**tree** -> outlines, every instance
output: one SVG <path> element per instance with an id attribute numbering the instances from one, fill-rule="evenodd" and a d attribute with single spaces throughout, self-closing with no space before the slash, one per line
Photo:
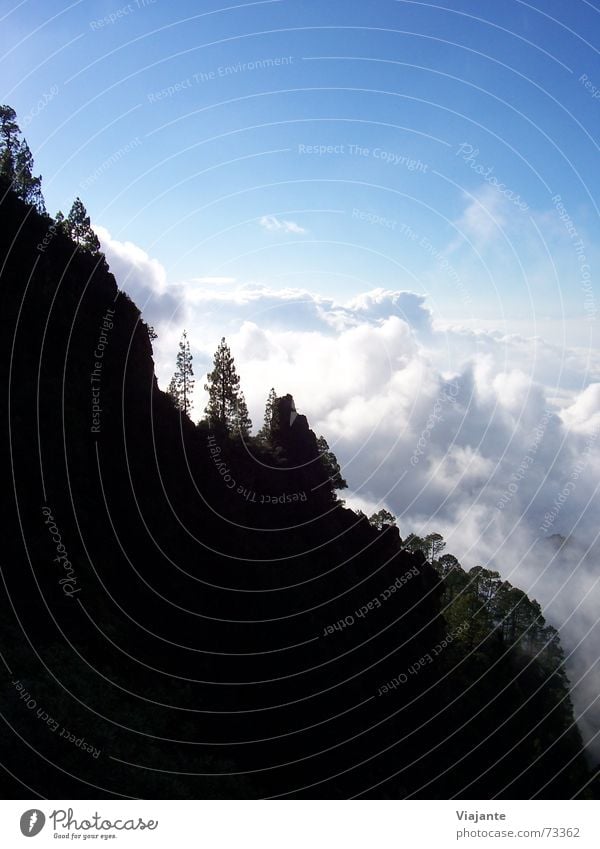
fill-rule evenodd
<path id="1" fill-rule="evenodd" d="M 443 554 L 435 564 L 443 578 L 446 577 L 454 570 L 461 568 L 458 560 L 453 554 Z"/>
<path id="2" fill-rule="evenodd" d="M 7 179 L 12 182 L 15 176 L 16 168 L 16 159 L 20 143 L 20 130 L 16 120 L 16 113 L 9 105 L 4 105 L 0 107 L 0 173 Z"/>
<path id="3" fill-rule="evenodd" d="M 414 553 L 418 551 L 426 551 L 426 543 L 422 538 L 415 534 L 411 532 L 408 536 L 404 542 L 403 547 Z"/>
<path id="4" fill-rule="evenodd" d="M 81 248 L 93 254 L 100 253 L 100 243 L 98 238 L 91 226 L 89 217 L 86 208 L 81 200 L 78 196 L 74 202 L 69 213 L 66 223 L 66 230 L 71 239 Z"/>
<path id="5" fill-rule="evenodd" d="M 433 533 L 426 536 L 424 540 L 425 546 L 425 551 L 429 559 L 432 563 L 438 559 L 438 557 L 446 546 L 446 544 L 441 534 L 437 533 Z"/>
<path id="6" fill-rule="evenodd" d="M 16 113 L 9 105 L 2 105 L 0 109 L 0 174 L 11 183 L 12 188 L 23 201 L 34 207 L 41 213 L 45 213 L 45 206 L 41 188 L 41 176 L 33 177 L 33 157 L 26 140 L 21 138 L 21 132 L 16 119 Z"/>
<path id="7" fill-rule="evenodd" d="M 34 207 L 41 213 L 45 213 L 45 205 L 41 190 L 41 177 L 33 177 L 34 160 L 27 143 L 23 138 L 16 155 L 16 171 L 13 184 L 18 195 L 27 203 Z"/>
<path id="8" fill-rule="evenodd" d="M 244 435 L 248 435 L 252 425 L 248 412 L 244 396 L 240 388 L 240 379 L 236 371 L 234 359 L 224 337 L 223 337 L 214 356 L 213 370 L 207 374 L 207 382 L 204 387 L 210 396 L 206 409 L 207 418 L 211 426 L 221 429 L 225 431 L 238 430 Z"/>
<path id="9" fill-rule="evenodd" d="M 252 426 L 252 422 L 249 415 L 243 391 L 240 390 L 237 405 L 236 425 L 239 432 L 245 437 L 249 436 Z"/>
<path id="10" fill-rule="evenodd" d="M 341 468 L 334 453 L 330 449 L 326 439 L 322 436 L 317 437 L 317 447 L 322 461 L 324 465 L 332 485 L 334 489 L 340 489 L 347 488 L 347 483 L 341 474 Z"/>
<path id="11" fill-rule="evenodd" d="M 177 383 L 175 376 L 174 375 L 171 379 L 167 388 L 167 394 L 172 400 L 177 408 L 181 410 L 180 404 L 179 393 Z"/>
<path id="12" fill-rule="evenodd" d="M 268 441 L 270 440 L 272 432 L 277 426 L 276 418 L 277 414 L 277 396 L 274 388 L 271 388 L 265 405 L 264 422 L 262 427 L 258 434 L 261 439 Z"/>
<path id="13" fill-rule="evenodd" d="M 193 358 L 191 352 L 185 329 L 179 344 L 179 351 L 176 358 L 176 370 L 170 383 L 167 391 L 173 400 L 178 409 L 189 416 L 193 406 L 193 391 L 195 382 L 192 364 Z"/>
<path id="14" fill-rule="evenodd" d="M 379 530 L 381 530 L 384 525 L 389 525 L 396 526 L 396 517 L 385 509 L 382 509 L 374 513 L 369 518 L 369 523 Z"/>

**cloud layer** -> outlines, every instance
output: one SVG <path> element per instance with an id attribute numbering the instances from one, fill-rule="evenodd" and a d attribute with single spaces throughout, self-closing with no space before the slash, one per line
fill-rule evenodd
<path id="1" fill-rule="evenodd" d="M 253 420 L 261 424 L 265 400 L 271 385 L 280 394 L 290 392 L 316 432 L 324 434 L 340 462 L 350 489 L 348 503 L 369 511 L 385 506 L 397 516 L 401 534 L 440 531 L 465 567 L 488 564 L 541 602 L 554 625 L 561 629 L 567 653 L 574 649 L 568 668 L 574 682 L 583 677 L 575 692 L 578 711 L 588 709 L 600 687 L 600 676 L 593 664 L 600 655 L 600 638 L 595 627 L 600 601 L 596 549 L 600 470 L 600 358 L 596 350 L 560 348 L 542 339 L 438 324 L 420 294 L 376 289 L 342 303 L 301 289 L 274 290 L 260 284 L 203 278 L 168 286 L 161 265 L 131 243 L 120 243 L 98 228 L 104 250 L 121 286 L 138 302 L 160 333 L 154 350 L 160 385 L 166 386 L 172 372 L 177 341 L 184 325 L 192 342 L 197 383 L 201 387 L 220 336 L 228 336 Z M 600 706 L 593 704 L 581 724 L 590 738 L 600 727 Z M 571 538 L 569 544 L 558 548 L 544 541 L 556 534 Z M 194 415 L 200 417 L 206 399 L 199 387 Z"/>

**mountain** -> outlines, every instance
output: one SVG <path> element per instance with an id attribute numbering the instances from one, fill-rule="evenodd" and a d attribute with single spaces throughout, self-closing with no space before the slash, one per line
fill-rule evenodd
<path id="1" fill-rule="evenodd" d="M 149 330 L 135 304 L 119 288 L 102 255 L 79 248 L 48 218 L 4 188 L 1 193 L 2 457 L 5 485 L 1 636 L 3 661 L 2 789 L 6 798 L 35 794 L 53 798 L 253 798 L 257 797 L 512 798 L 585 796 L 589 778 L 556 640 L 533 650 L 524 637 L 498 627 L 497 612 L 483 618 L 472 608 L 480 596 L 464 589 L 459 564 L 446 575 L 419 550 L 408 551 L 393 523 L 377 528 L 339 501 L 316 437 L 289 395 L 279 399 L 272 441 L 242 438 L 191 421 L 156 384 Z"/>

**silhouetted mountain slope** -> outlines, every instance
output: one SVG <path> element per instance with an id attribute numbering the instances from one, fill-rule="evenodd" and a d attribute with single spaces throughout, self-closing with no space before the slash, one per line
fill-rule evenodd
<path id="1" fill-rule="evenodd" d="M 7 538 L 2 561 L 3 714 L 6 725 L 1 747 L 6 795 L 81 798 L 122 795 L 148 797 L 371 796 L 404 797 L 572 796 L 588 779 L 564 680 L 495 633 L 466 648 L 471 619 L 450 623 L 442 612 L 444 583 L 422 554 L 405 551 L 395 526 L 378 530 L 337 501 L 306 418 L 292 415 L 290 396 L 280 400 L 274 445 L 242 440 L 189 421 L 156 386 L 150 338 L 137 306 L 118 288 L 103 259 L 77 250 L 68 238 L 49 229 L 53 223 L 8 193 L 1 203 L 2 443 Z"/>

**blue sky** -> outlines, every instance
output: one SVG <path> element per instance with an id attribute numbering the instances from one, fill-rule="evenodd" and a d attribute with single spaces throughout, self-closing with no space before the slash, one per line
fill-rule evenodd
<path id="1" fill-rule="evenodd" d="M 81 195 L 95 222 L 141 247 L 163 264 L 171 281 L 227 275 L 277 288 L 295 286 L 341 299 L 378 287 L 424 292 L 439 318 L 515 322 L 591 320 L 590 296 L 575 246 L 551 199 L 558 194 L 595 271 L 598 260 L 598 133 L 600 114 L 599 14 L 589 2 L 448 2 L 441 4 L 379 0 L 375 3 L 286 1 L 223 5 L 205 2 L 31 2 L 1 4 L 4 51 L 1 68 L 4 101 L 15 106 L 42 175 L 49 211 L 69 207 L 75 194 Z M 298 226 L 267 226 L 271 216 Z"/>

